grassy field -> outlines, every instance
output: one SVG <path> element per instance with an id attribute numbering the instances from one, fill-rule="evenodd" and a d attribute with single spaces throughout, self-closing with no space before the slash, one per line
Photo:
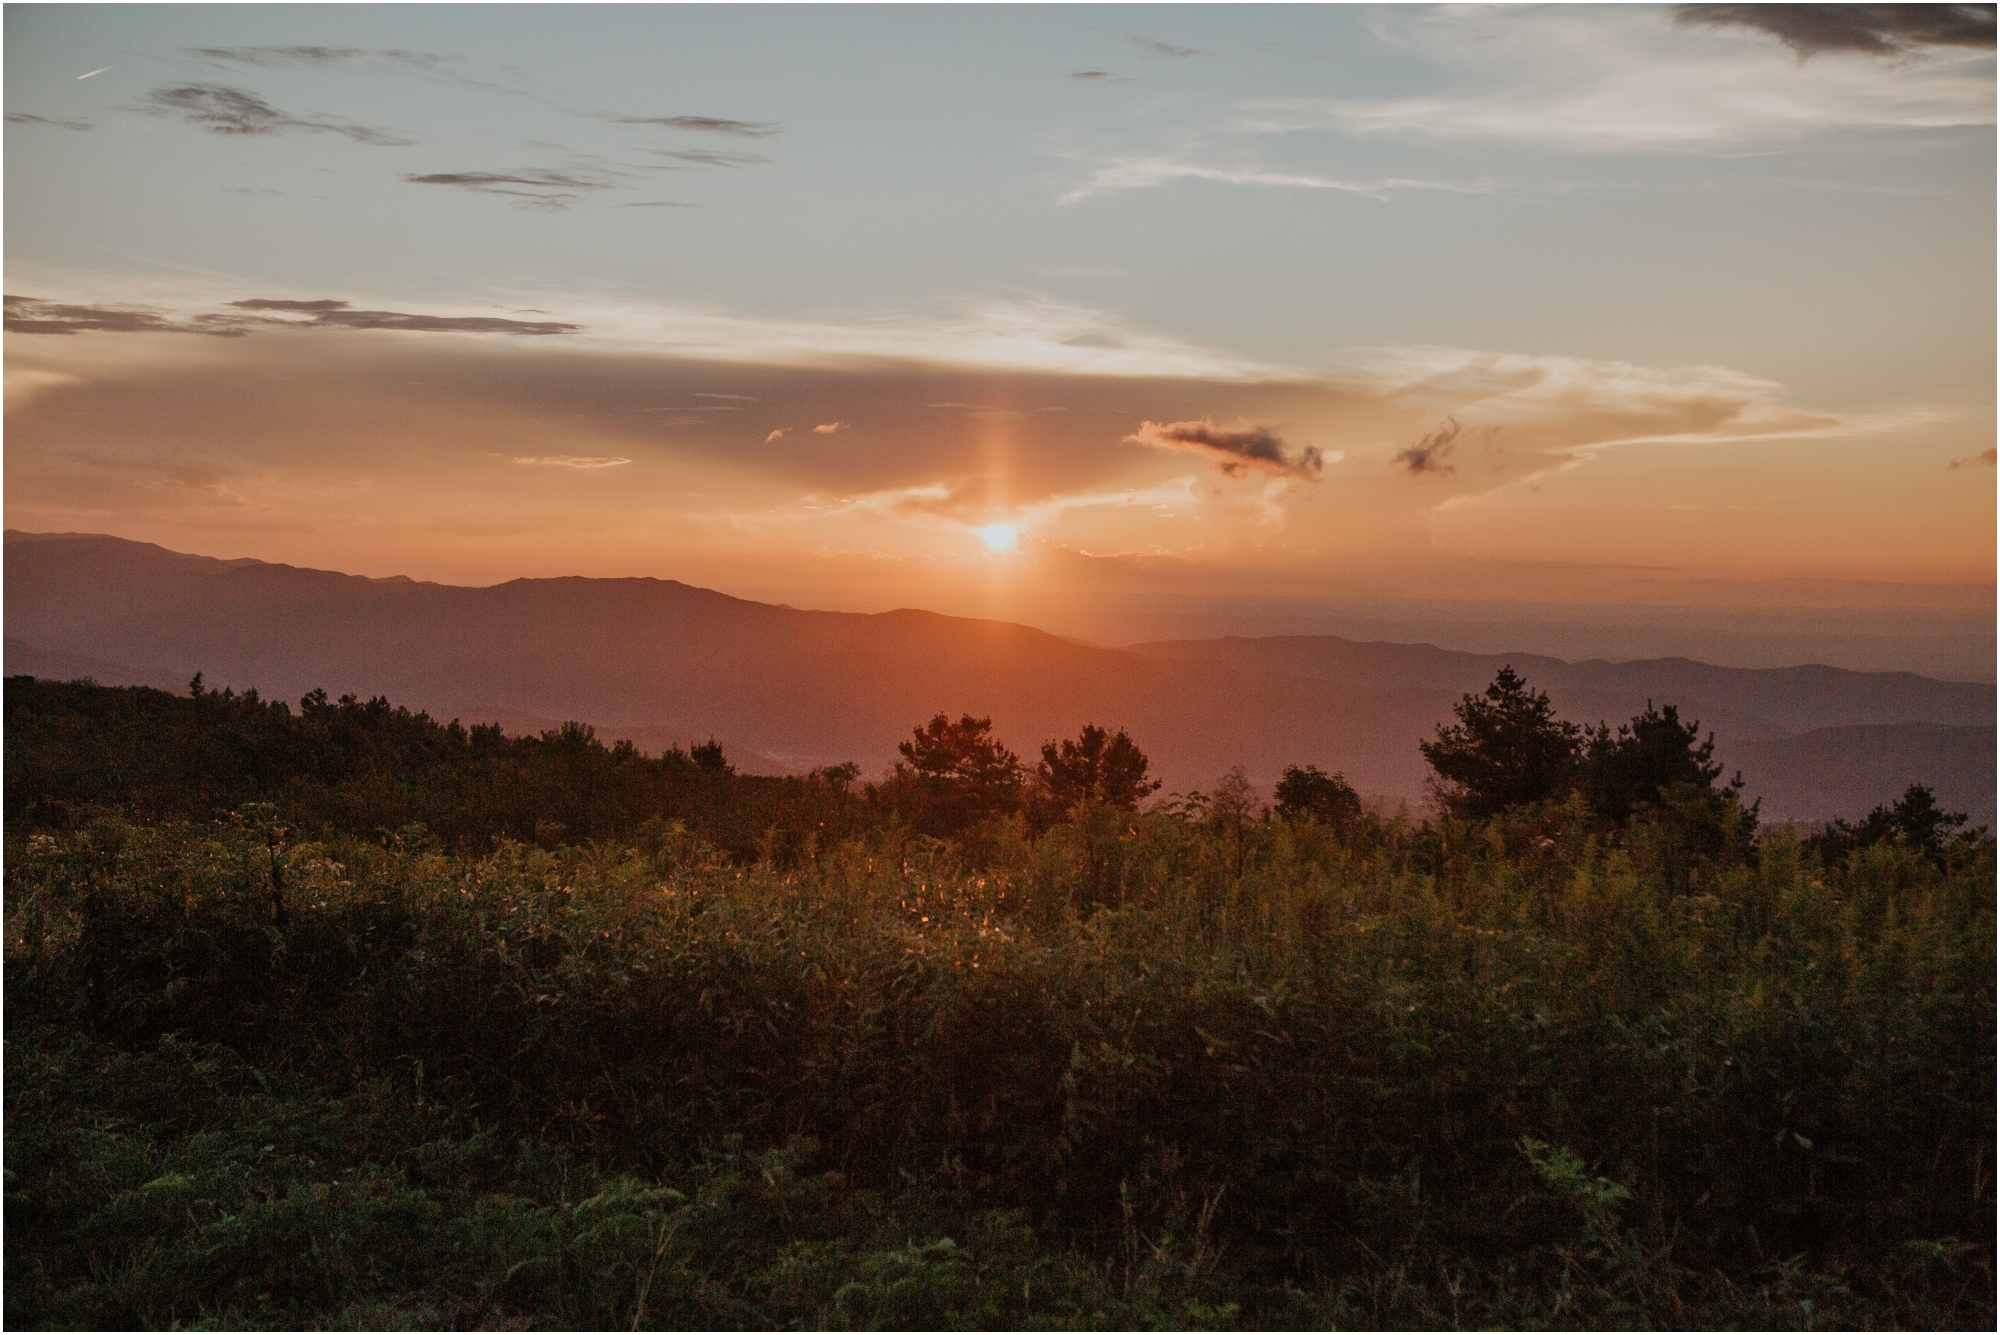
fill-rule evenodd
<path id="1" fill-rule="evenodd" d="M 1995 857 L 1990 837 L 1839 852 L 1665 807 L 1608 830 L 1578 798 L 1477 822 L 1282 822 L 1194 806 L 1082 809 L 1037 837 L 1016 816 L 945 842 L 882 820 L 840 841 L 736 855 L 657 815 L 609 839 L 446 848 L 423 827 L 298 837 L 277 805 L 243 805 L 217 819 L 132 821 L 109 808 L 10 819 L 6 851 L 6 1323 L 11 1327 L 1758 1327 L 1989 1327 L 1994 1323 Z"/>

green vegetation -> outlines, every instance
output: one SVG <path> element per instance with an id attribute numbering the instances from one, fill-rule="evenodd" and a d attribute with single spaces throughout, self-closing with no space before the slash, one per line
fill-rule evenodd
<path id="1" fill-rule="evenodd" d="M 305 705 L 10 680 L 6 683 L 6 1323 L 16 1327 L 337 1326 L 1144 1328 L 1362 1326 L 1989 1327 L 1994 1323 L 1995 845 L 1905 804 L 1816 842 L 1756 826 L 1725 786 L 1669 778 L 1611 820 L 1579 782 L 1477 819 L 1380 819 L 1348 804 L 1340 777 L 1297 769 L 1284 817 L 1260 817 L 1241 777 L 1137 811 L 1112 799 L 1102 729 L 1044 751 L 1045 768 L 1097 769 L 1044 831 L 1028 818 L 1035 780 L 952 840 L 913 829 L 889 783 L 855 792 L 852 769 L 781 781 L 732 774 L 717 748 L 651 759 L 572 730 L 520 742 L 357 701 Z M 945 746 L 991 738 L 945 720 Z"/>

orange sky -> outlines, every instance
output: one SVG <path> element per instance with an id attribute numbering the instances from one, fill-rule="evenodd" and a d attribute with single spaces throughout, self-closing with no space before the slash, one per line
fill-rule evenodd
<path id="1" fill-rule="evenodd" d="M 1040 598 L 1098 593 L 1708 604 L 1992 606 L 1995 566 L 1993 46 L 1990 21 L 1959 32 L 1800 34 L 1762 11 L 1701 23 L 1656 7 L 1131 8 L 1135 37 L 1068 9 L 808 10 L 781 36 L 726 8 L 346 8 L 9 8 L 5 522 L 21 530 L 106 532 L 193 552 L 478 584 L 528 575 L 657 575 L 749 594 L 799 588 L 850 607 L 903 603 L 1031 617 Z M 980 535 L 1000 523 L 1018 536 L 997 552 Z"/>

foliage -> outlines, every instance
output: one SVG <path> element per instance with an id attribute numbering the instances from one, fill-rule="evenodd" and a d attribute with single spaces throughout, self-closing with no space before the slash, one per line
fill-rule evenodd
<path id="1" fill-rule="evenodd" d="M 1511 666 L 1503 667 L 1482 695 L 1466 694 L 1454 708 L 1457 724 L 1439 726 L 1435 740 L 1420 743 L 1421 751 L 1439 777 L 1438 799 L 1441 810 L 1465 819 L 1484 819 L 1512 807 L 1530 804 L 1561 795 L 1562 786 L 1570 779 L 1582 732 L 1576 725 L 1555 717 L 1546 692 L 1532 692 Z"/>
<path id="2" fill-rule="evenodd" d="M 870 786 L 870 798 L 881 808 L 896 811 L 914 830 L 937 837 L 946 837 L 987 819 L 1019 810 L 1023 800 L 1023 774 L 1018 757 L 991 737 L 992 719 L 963 715 L 956 723 L 941 712 L 915 730 L 912 738 L 899 744 L 901 759 L 881 784 Z"/>
<path id="3" fill-rule="evenodd" d="M 1246 783 L 1135 813 L 1098 802 L 1034 838 L 1018 819 L 996 825 L 983 855 L 887 821 L 845 838 L 732 855 L 687 822 L 649 817 L 618 839 L 444 841 L 416 829 L 326 831 L 274 801 L 184 820 L 93 816 L 82 774 L 72 802 L 9 812 L 6 872 L 6 1321 L 20 1327 L 246 1326 L 1160 1328 L 1230 1326 L 1991 1327 L 1994 1319 L 1994 841 L 1954 835 L 1940 857 L 1895 837 L 1834 855 L 1677 784 L 1613 829 L 1581 798 L 1438 822 L 1260 820 Z M 9 762 L 61 773 L 41 722 L 17 737 L 11 681 Z M 100 776 L 100 794 L 152 792 L 123 770 Z M 833 801 L 853 775 L 811 779 Z M 761 801 L 733 775 L 722 796 Z M 531 767 L 566 743 L 523 749 Z"/>
<path id="4" fill-rule="evenodd" d="M 1965 831 L 1970 818 L 1964 813 L 1948 812 L 1939 807 L 1930 788 L 1912 783 L 1896 803 L 1879 805 L 1857 824 L 1836 820 L 1815 841 L 1825 855 L 1841 859 L 1858 849 L 1887 843 L 1910 849 L 1937 863 L 1977 847 L 1983 831 Z"/>
<path id="5" fill-rule="evenodd" d="M 1286 767 L 1276 788 L 1274 814 L 1286 820 L 1308 820 L 1345 829 L 1358 820 L 1362 812 L 1360 797 L 1340 772 L 1328 776 L 1315 766 L 1308 765 L 1302 769 L 1296 766 Z"/>
<path id="6" fill-rule="evenodd" d="M 422 837 L 454 851 L 480 854 L 504 839 L 553 847 L 569 842 L 634 838 L 651 822 L 681 822 L 699 838 L 737 857 L 795 858 L 852 836 L 873 822 L 868 806 L 849 790 L 857 772 L 840 766 L 805 778 L 734 775 L 715 743 L 647 758 L 627 743 L 606 747 L 587 725 L 567 724 L 538 738 L 507 738 L 497 726 L 461 727 L 375 699 L 330 701 L 323 690 L 304 696 L 299 713 L 255 694 L 199 690 L 186 698 L 147 688 L 110 688 L 16 676 L 5 682 L 6 827 L 76 830 L 108 810 L 145 822 L 204 821 L 251 803 L 271 804 L 281 824 L 308 838 L 343 833 L 381 837 L 422 826 Z"/>
<path id="7" fill-rule="evenodd" d="M 1162 787 L 1160 781 L 1146 779 L 1150 763 L 1122 727 L 1113 737 L 1096 724 L 1085 724 L 1077 739 L 1044 742 L 1030 797 L 1031 823 L 1040 831 L 1059 822 L 1081 803 L 1101 803 L 1133 813 L 1142 800 Z"/>
<path id="8" fill-rule="evenodd" d="M 1636 808 L 1661 802 L 1663 791 L 1679 786 L 1701 791 L 1711 791 L 1724 766 L 1714 760 L 1714 735 L 1698 742 L 1699 724 L 1681 722 L 1676 704 L 1657 709 L 1649 699 L 1646 710 L 1613 732 L 1606 723 L 1583 733 L 1576 782 L 1600 816 L 1613 823 L 1627 822 Z M 1738 791 L 1743 784 L 1740 775 L 1728 787 Z"/>

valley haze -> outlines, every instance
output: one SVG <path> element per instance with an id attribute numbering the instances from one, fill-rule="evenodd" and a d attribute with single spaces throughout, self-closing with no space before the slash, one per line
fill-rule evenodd
<path id="1" fill-rule="evenodd" d="M 874 614 L 805 611 L 657 579 L 526 579 L 476 588 L 188 555 L 104 535 L 8 533 L 6 537 L 7 671 L 185 690 L 189 678 L 292 701 L 317 687 L 532 734 L 574 719 L 653 751 L 719 738 L 742 769 L 783 774 L 856 760 L 871 778 L 885 772 L 912 728 L 934 714 L 992 716 L 997 736 L 1022 756 L 1091 722 L 1131 731 L 1170 790 L 1205 789 L 1238 763 L 1267 791 L 1291 764 L 1343 771 L 1362 793 L 1419 805 L 1428 771 L 1416 747 L 1508 663 L 1574 721 L 1623 723 L 1650 703 L 1674 705 L 1717 737 L 1719 757 L 1771 819 L 1852 819 L 1919 782 L 1984 824 L 1994 821 L 1994 694 L 1991 685 L 1825 667 L 1727 668 L 1678 657 L 1617 663 L 1308 636 L 1162 641 L 1111 650 L 1015 624 L 906 609 Z"/>

